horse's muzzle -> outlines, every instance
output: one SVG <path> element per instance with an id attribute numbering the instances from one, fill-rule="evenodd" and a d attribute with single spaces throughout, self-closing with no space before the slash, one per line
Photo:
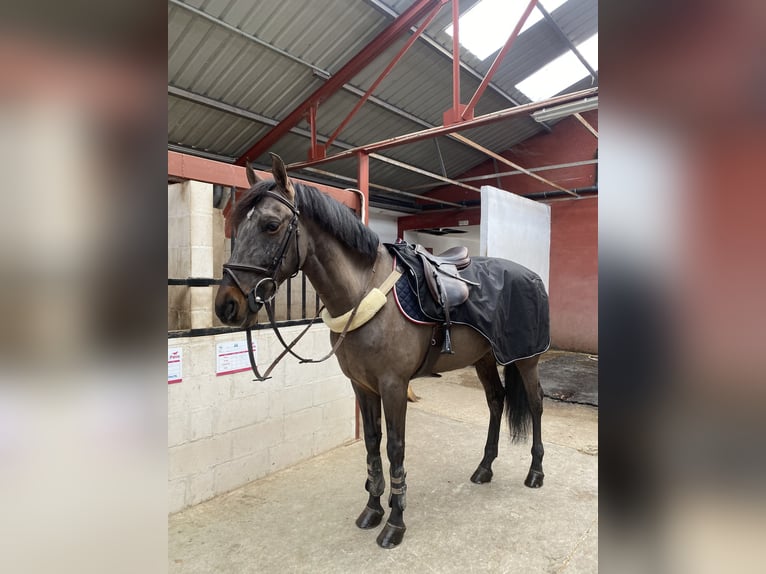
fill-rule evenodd
<path id="1" fill-rule="evenodd" d="M 221 285 L 218 290 L 215 301 L 215 311 L 216 315 L 224 324 L 232 326 L 238 326 L 246 319 L 248 303 L 235 287 Z"/>

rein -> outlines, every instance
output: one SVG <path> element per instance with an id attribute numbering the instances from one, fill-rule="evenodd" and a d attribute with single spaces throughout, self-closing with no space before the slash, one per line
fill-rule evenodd
<path id="1" fill-rule="evenodd" d="M 283 263 L 291 238 L 295 235 L 296 250 L 298 267 L 291 277 L 296 277 L 301 265 L 298 220 L 300 213 L 297 207 L 280 194 L 268 190 L 263 193 L 281 202 L 291 210 L 293 215 L 289 223 L 278 253 L 273 259 L 268 268 L 257 266 L 232 263 L 223 264 L 224 272 L 230 276 L 247 300 L 250 311 L 257 314 L 261 306 L 266 308 L 271 327 L 284 349 L 261 376 L 258 370 L 252 348 L 252 327 L 246 327 L 247 348 L 251 368 L 257 381 L 264 381 L 270 378 L 270 373 L 288 352 L 302 363 L 317 363 L 325 361 L 334 355 L 342 343 L 361 305 L 370 289 L 380 255 L 379 251 L 361 298 L 352 310 L 344 327 L 332 348 L 326 355 L 318 359 L 307 359 L 295 353 L 292 349 L 320 316 L 325 307 L 323 304 L 306 327 L 296 337 L 290 344 L 286 343 L 279 330 L 274 315 L 273 301 L 279 291 L 276 276 Z M 245 290 L 234 272 L 235 270 L 265 274 L 249 292 Z M 258 294 L 258 289 L 265 283 L 273 286 L 273 292 L 264 296 Z"/>
<path id="2" fill-rule="evenodd" d="M 271 302 L 264 304 L 271 327 L 284 349 L 271 364 L 263 375 L 259 373 L 252 350 L 251 327 L 246 328 L 248 351 L 251 367 L 258 381 L 263 381 L 269 379 L 269 374 L 287 353 L 298 359 L 301 364 L 310 363 L 320 363 L 332 357 L 337 351 L 344 339 L 370 287 L 375 274 L 378 257 L 374 264 L 363 294 L 359 301 L 352 310 L 344 327 L 330 351 L 324 356 L 318 359 L 309 359 L 302 357 L 293 351 L 292 347 L 300 340 L 319 317 L 324 308 L 323 304 L 306 327 L 289 345 L 282 336 L 276 323 Z"/>

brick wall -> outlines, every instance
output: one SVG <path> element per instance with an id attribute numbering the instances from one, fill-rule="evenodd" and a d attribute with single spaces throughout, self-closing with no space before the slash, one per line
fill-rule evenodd
<path id="1" fill-rule="evenodd" d="M 598 247 L 598 198 L 590 197 L 581 199 L 551 202 L 550 303 L 552 345 L 556 348 L 594 353 L 598 353 Z M 598 140 L 572 116 L 554 124 L 552 133 L 542 133 L 500 154 L 527 168 L 591 160 L 597 156 Z M 583 165 L 541 172 L 542 176 L 566 188 L 585 188 L 596 184 L 596 165 Z M 520 195 L 550 190 L 550 186 L 524 175 L 517 174 L 475 183 L 475 185 L 490 184 Z M 432 197 L 452 201 L 476 201 L 479 194 L 454 186 L 446 186 L 427 194 Z M 456 178 L 511 171 L 510 167 L 496 166 L 495 162 L 488 160 Z M 582 113 L 586 120 L 598 129 L 598 110 Z M 436 214 L 408 216 L 402 219 L 422 217 L 425 224 L 435 225 Z M 456 218 L 469 218 L 474 211 L 466 209 Z M 453 225 L 453 222 L 439 222 L 438 225 Z"/>
<path id="2" fill-rule="evenodd" d="M 598 198 L 584 198 L 579 200 L 551 202 L 551 258 L 550 262 L 551 276 L 550 283 L 551 331 L 552 343 L 556 348 L 594 353 L 598 353 Z"/>

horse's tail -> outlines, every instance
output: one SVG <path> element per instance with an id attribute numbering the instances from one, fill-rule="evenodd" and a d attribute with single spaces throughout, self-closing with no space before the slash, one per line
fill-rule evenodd
<path id="1" fill-rule="evenodd" d="M 505 397 L 506 411 L 512 442 L 515 443 L 526 440 L 528 433 L 528 429 L 531 422 L 532 416 L 527 395 L 521 374 L 515 363 L 504 366 L 505 390 Z"/>

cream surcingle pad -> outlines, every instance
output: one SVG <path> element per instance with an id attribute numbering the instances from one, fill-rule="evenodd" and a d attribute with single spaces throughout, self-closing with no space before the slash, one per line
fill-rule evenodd
<path id="1" fill-rule="evenodd" d="M 321 317 L 324 323 L 335 333 L 340 333 L 344 331 L 352 331 L 362 326 L 371 320 L 380 309 L 385 305 L 388 293 L 401 276 L 401 272 L 394 270 L 386 279 L 380 287 L 372 289 L 362 300 L 350 324 L 346 326 L 353 312 L 353 309 L 337 317 L 332 317 L 326 309 L 322 310 Z"/>

